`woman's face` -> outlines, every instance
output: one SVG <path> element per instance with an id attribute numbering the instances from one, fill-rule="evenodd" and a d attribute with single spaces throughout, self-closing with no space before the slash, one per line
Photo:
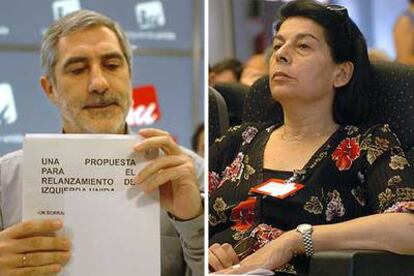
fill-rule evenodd
<path id="1" fill-rule="evenodd" d="M 327 97 L 333 101 L 335 83 L 339 73 L 339 66 L 335 64 L 331 56 L 330 49 L 326 41 L 323 28 L 312 20 L 302 17 L 291 17 L 282 24 L 277 34 L 273 39 L 273 51 L 269 66 L 270 86 L 273 98 L 282 103 L 288 100 L 312 101 Z"/>

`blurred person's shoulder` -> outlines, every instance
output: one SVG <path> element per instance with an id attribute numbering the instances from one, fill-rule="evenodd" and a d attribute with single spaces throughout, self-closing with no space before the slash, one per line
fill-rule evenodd
<path id="1" fill-rule="evenodd" d="M 411 12 L 407 10 L 399 15 L 395 23 L 395 24 L 394 28 L 401 28 L 399 29 L 405 28 L 409 28 L 414 26 L 414 13 Z"/>
<path id="2" fill-rule="evenodd" d="M 14 151 L 6 154 L 2 156 L 0 156 L 0 164 L 13 163 L 19 163 L 22 161 L 23 155 L 23 151 L 21 148 L 20 150 Z"/>

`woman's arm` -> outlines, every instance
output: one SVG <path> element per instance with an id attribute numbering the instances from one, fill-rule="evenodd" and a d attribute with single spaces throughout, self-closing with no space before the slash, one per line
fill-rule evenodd
<path id="1" fill-rule="evenodd" d="M 314 251 L 340 250 L 353 249 L 364 249 L 389 251 L 400 254 L 410 254 L 414 255 L 414 214 L 408 213 L 387 213 L 367 216 L 336 224 L 322 225 L 314 226 L 312 237 Z M 240 262 L 240 266 L 224 271 L 227 273 L 240 273 L 245 272 L 259 268 L 275 269 L 287 263 L 296 255 L 304 254 L 305 250 L 302 235 L 295 230 L 291 230 L 271 242 L 256 252 Z"/>
<path id="2" fill-rule="evenodd" d="M 386 214 L 378 214 L 359 218 L 338 224 L 324 225 L 314 227 L 313 239 L 315 251 L 331 250 L 354 249 L 366 249 L 390 251 L 399 254 L 414 254 L 414 214 L 406 213 L 388 213 Z"/>

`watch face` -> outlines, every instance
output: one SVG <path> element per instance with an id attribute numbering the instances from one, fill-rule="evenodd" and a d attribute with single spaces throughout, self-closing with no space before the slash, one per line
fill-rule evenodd
<path id="1" fill-rule="evenodd" d="M 300 231 L 302 233 L 308 232 L 312 230 L 312 226 L 309 224 L 302 224 L 297 227 L 298 231 Z"/>

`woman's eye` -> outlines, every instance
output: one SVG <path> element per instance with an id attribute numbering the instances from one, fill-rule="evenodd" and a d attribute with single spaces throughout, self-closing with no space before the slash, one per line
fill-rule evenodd
<path id="1" fill-rule="evenodd" d="M 273 50 L 275 51 L 281 48 L 282 46 L 282 44 L 276 44 L 273 46 Z"/>
<path id="2" fill-rule="evenodd" d="M 304 44 L 302 43 L 297 46 L 301 49 L 307 49 L 310 47 L 306 44 Z"/>

